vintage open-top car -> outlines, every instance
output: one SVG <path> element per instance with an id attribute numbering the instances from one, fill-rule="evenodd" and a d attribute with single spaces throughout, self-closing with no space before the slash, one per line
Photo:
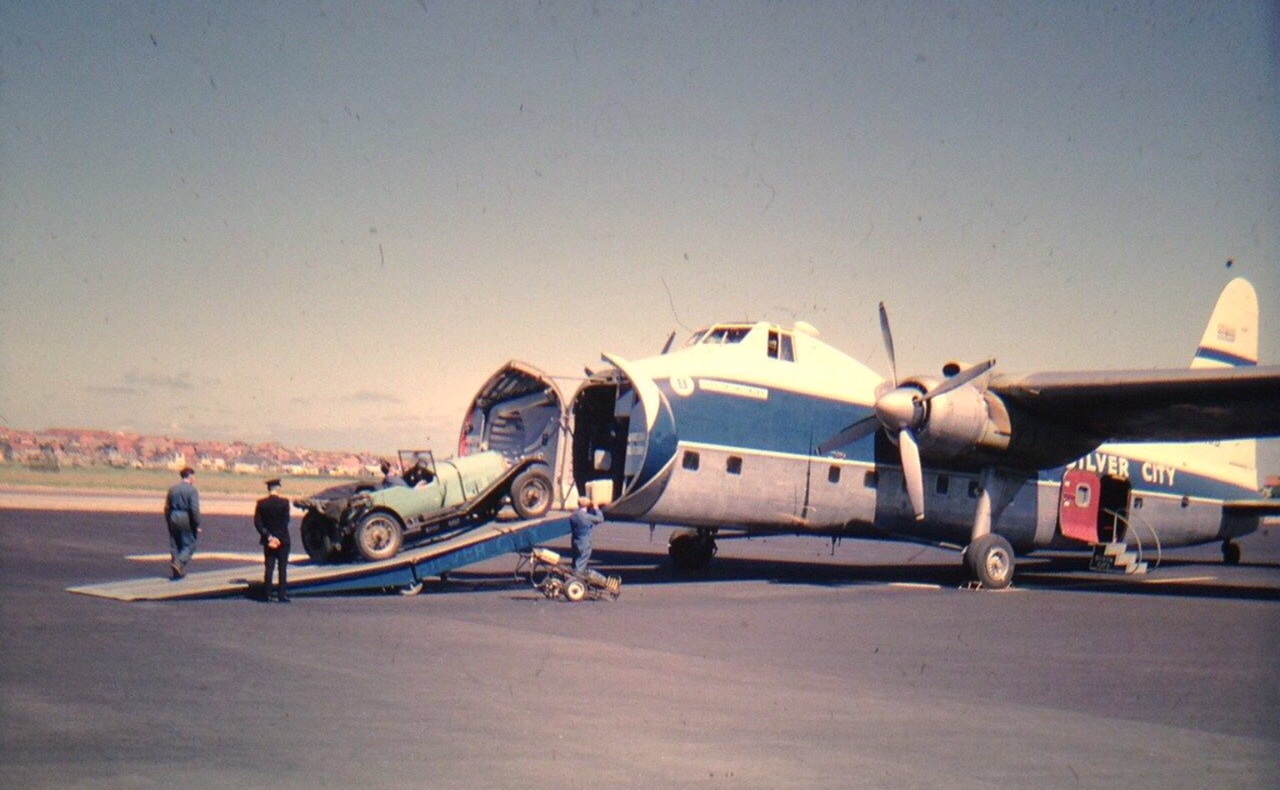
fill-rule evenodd
<path id="1" fill-rule="evenodd" d="M 301 536 L 308 555 L 316 562 L 330 561 L 345 556 L 357 556 L 373 561 L 392 558 L 402 549 L 407 536 L 416 539 L 432 537 L 492 520 L 507 502 L 521 519 L 540 518 L 551 507 L 554 493 L 551 470 L 541 458 L 534 456 L 512 461 L 499 452 L 485 451 L 437 462 L 430 451 L 401 451 L 398 455 L 404 485 L 376 486 L 367 483 L 338 486 L 293 502 L 296 507 L 306 511 L 301 522 Z"/>

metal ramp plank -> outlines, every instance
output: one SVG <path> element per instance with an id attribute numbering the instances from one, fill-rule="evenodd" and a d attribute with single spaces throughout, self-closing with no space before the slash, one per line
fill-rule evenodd
<path id="1" fill-rule="evenodd" d="M 529 549 L 535 544 L 567 535 L 570 531 L 568 515 L 556 515 L 532 521 L 490 523 L 440 540 L 411 548 L 393 558 L 377 562 L 328 565 L 290 565 L 290 588 L 291 594 L 314 594 L 410 586 L 431 577 L 506 554 Z M 159 577 L 82 585 L 66 588 L 68 592 L 125 601 L 170 600 L 242 595 L 261 583 L 262 565 L 255 565 L 189 573 L 184 580 L 175 582 Z"/>

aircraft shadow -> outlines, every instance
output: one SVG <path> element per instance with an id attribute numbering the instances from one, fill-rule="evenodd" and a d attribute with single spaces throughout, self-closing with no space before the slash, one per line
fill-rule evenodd
<path id="1" fill-rule="evenodd" d="M 605 574 L 622 576 L 625 585 L 709 584 L 750 581 L 776 584 L 837 587 L 871 585 L 915 585 L 963 588 L 970 579 L 958 560 L 898 563 L 821 562 L 717 556 L 703 571 L 680 571 L 673 569 L 665 554 L 596 549 L 591 566 Z M 1146 576 L 1119 576 L 1088 571 L 1088 557 L 1077 555 L 1036 555 L 1020 558 L 1014 588 L 1139 595 L 1164 597 L 1217 598 L 1280 601 L 1280 574 L 1270 574 L 1263 584 L 1252 584 L 1249 580 L 1227 581 L 1218 578 L 1222 565 L 1184 560 L 1164 560 L 1160 569 Z M 460 570 L 449 573 L 447 582 L 429 587 L 436 592 L 528 585 L 525 579 L 485 572 Z M 1230 570 L 1276 570 L 1279 566 L 1271 563 L 1241 564 Z M 1184 580 L 1177 577 L 1201 567 L 1205 572 Z"/>

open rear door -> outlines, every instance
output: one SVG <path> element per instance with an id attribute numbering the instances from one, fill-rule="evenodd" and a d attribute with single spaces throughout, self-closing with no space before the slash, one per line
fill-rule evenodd
<path id="1" fill-rule="evenodd" d="M 1065 537 L 1089 543 L 1097 543 L 1099 539 L 1098 529 L 1099 509 L 1101 505 L 1101 477 L 1095 473 L 1081 469 L 1068 469 L 1064 475 L 1060 490 L 1059 522 L 1061 534 Z"/>
<path id="2" fill-rule="evenodd" d="M 461 429 L 458 450 L 459 457 L 488 450 L 498 451 L 512 463 L 530 457 L 539 457 L 557 472 L 561 428 L 564 423 L 563 397 L 551 378 L 532 366 L 512 360 L 499 370 L 479 389 L 468 410 Z"/>

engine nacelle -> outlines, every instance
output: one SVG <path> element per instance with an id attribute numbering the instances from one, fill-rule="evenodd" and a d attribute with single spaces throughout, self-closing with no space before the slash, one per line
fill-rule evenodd
<path id="1" fill-rule="evenodd" d="M 1001 453 L 1009 447 L 1011 436 L 1011 425 L 1008 412 L 1001 399 L 970 384 L 932 398 L 924 404 L 927 410 L 923 426 L 916 431 L 916 438 L 925 457 L 940 461 L 950 460 L 979 451 Z M 904 382 L 905 386 L 918 387 L 927 392 L 938 384 L 937 379 L 919 378 Z"/>

